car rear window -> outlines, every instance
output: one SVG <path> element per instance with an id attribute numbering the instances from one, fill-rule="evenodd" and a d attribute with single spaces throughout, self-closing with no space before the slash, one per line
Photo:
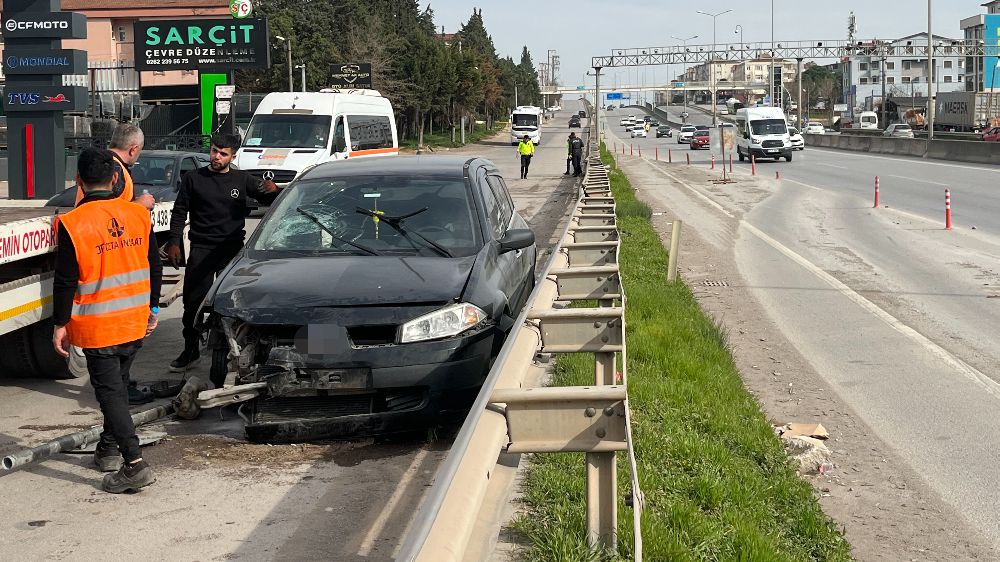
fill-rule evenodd
<path id="1" fill-rule="evenodd" d="M 434 242 L 454 256 L 475 255 L 481 246 L 477 217 L 464 180 L 451 177 L 374 176 L 350 176 L 300 182 L 293 184 L 260 226 L 252 248 L 258 251 L 308 253 L 364 253 L 346 242 L 358 244 L 382 254 L 401 255 L 439 255 L 420 235 Z M 375 220 L 370 213 L 388 217 L 412 216 L 401 220 L 404 233 L 399 232 L 384 220 Z"/>
<path id="2" fill-rule="evenodd" d="M 700 130 L 696 131 L 694 136 L 703 137 L 707 137 L 709 136 L 709 132 L 704 130 Z"/>

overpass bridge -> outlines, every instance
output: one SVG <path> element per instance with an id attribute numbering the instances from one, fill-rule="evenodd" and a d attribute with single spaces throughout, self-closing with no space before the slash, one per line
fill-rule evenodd
<path id="1" fill-rule="evenodd" d="M 761 93 L 769 87 L 766 82 L 738 82 L 720 81 L 714 85 L 709 82 L 681 82 L 658 85 L 622 85 L 612 88 L 602 89 L 603 93 L 614 92 L 672 91 L 698 91 L 727 90 L 752 91 L 756 93 Z M 585 94 L 593 92 L 593 88 L 570 87 L 544 89 L 539 93 L 547 95 L 565 95 L 575 93 Z"/>

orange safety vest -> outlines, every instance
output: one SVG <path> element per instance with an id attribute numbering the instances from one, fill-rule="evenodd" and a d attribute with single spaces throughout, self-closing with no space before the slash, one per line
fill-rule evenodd
<path id="1" fill-rule="evenodd" d="M 88 202 L 61 216 L 59 220 L 73 241 L 79 272 L 79 284 L 74 298 L 71 318 L 67 326 L 70 342 L 79 348 L 101 348 L 139 340 L 144 338 L 150 310 L 150 267 L 148 258 L 151 226 L 150 214 L 142 207 L 118 198 Z"/>
<path id="2" fill-rule="evenodd" d="M 128 168 L 123 161 L 119 158 L 117 154 L 112 153 L 113 157 L 118 163 L 122 172 L 124 180 L 124 187 L 123 191 L 119 196 L 119 198 L 130 203 L 134 198 L 134 185 Z M 78 186 L 74 206 L 78 205 L 84 197 L 83 189 Z"/>

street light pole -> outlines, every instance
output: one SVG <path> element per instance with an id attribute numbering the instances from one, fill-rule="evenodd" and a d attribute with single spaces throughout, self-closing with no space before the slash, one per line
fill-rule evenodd
<path id="1" fill-rule="evenodd" d="M 288 75 L 288 92 L 294 92 L 293 70 L 291 47 L 291 40 L 276 34 L 275 38 L 283 42 L 286 46 Z"/>
<path id="2" fill-rule="evenodd" d="M 775 103 L 774 56 L 775 56 L 774 49 L 774 0 L 771 0 L 771 45 L 770 62 L 769 69 L 770 67 L 769 77 L 771 97 L 771 107 L 774 107 Z"/>
<path id="3" fill-rule="evenodd" d="M 698 35 L 695 35 L 688 38 L 681 38 L 674 36 L 670 36 L 674 39 L 682 42 L 684 49 L 684 72 L 683 76 L 685 81 L 687 80 L 687 55 L 686 42 L 693 39 L 698 38 Z M 686 83 L 682 90 L 683 98 L 683 105 L 686 111 L 687 107 L 687 101 L 688 97 L 687 94 Z"/>
<path id="4" fill-rule="evenodd" d="M 717 45 L 716 40 L 716 21 L 717 17 L 733 11 L 727 10 L 713 14 L 699 10 L 696 12 L 713 18 L 713 43 L 711 56 L 708 62 L 710 74 L 710 86 L 712 93 L 712 105 L 713 125 L 717 125 L 717 99 L 716 76 L 716 68 L 714 62 Z"/>
<path id="5" fill-rule="evenodd" d="M 305 63 L 298 65 L 294 67 L 301 70 L 301 91 L 304 92 L 306 91 L 306 66 Z"/>
<path id="6" fill-rule="evenodd" d="M 927 0 L 927 4 L 928 14 L 927 18 L 928 28 L 928 42 L 927 47 L 928 53 L 928 96 L 927 107 L 928 147 L 934 136 L 935 101 L 934 96 L 934 69 L 933 46 L 932 15 L 932 0 Z"/>

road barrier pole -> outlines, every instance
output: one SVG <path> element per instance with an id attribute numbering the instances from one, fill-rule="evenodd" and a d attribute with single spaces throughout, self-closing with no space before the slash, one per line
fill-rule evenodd
<path id="1" fill-rule="evenodd" d="M 658 147 L 655 147 L 655 160 L 658 161 Z"/>
<path id="2" fill-rule="evenodd" d="M 641 147 L 640 145 L 637 149 L 638 151 L 638 155 L 641 159 L 642 156 L 641 151 Z"/>
<path id="3" fill-rule="evenodd" d="M 668 163 L 672 163 L 672 150 L 670 149 L 668 149 Z"/>
<path id="4" fill-rule="evenodd" d="M 716 159 L 714 153 L 711 157 L 711 165 L 710 169 L 712 170 L 716 169 L 715 168 Z"/>
<path id="5" fill-rule="evenodd" d="M 732 153 L 730 153 L 729 158 L 729 171 L 731 175 L 733 172 L 733 158 Z"/>
<path id="6" fill-rule="evenodd" d="M 751 155 L 751 166 L 752 176 L 756 176 L 756 170 L 757 172 L 755 157 L 752 153 Z"/>
<path id="7" fill-rule="evenodd" d="M 880 204 L 880 183 L 879 176 L 876 175 L 874 181 L 874 203 L 873 208 L 878 208 Z"/>
<path id="8" fill-rule="evenodd" d="M 631 143 L 629 146 L 629 155 L 632 156 L 634 155 L 634 147 Z"/>
<path id="9" fill-rule="evenodd" d="M 776 170 L 775 175 L 775 179 L 780 181 L 780 170 Z"/>
<path id="10" fill-rule="evenodd" d="M 675 219 L 672 223 L 670 247 L 668 258 L 668 263 L 667 280 L 671 282 L 676 280 L 677 274 L 677 264 L 678 260 L 679 244 L 682 222 L 680 219 Z"/>
<path id="11" fill-rule="evenodd" d="M 689 153 L 685 153 L 686 157 L 687 165 L 690 165 L 691 163 L 690 159 L 690 155 Z"/>
<path id="12" fill-rule="evenodd" d="M 945 227 L 948 231 L 952 229 L 952 224 L 951 201 L 950 190 L 946 188 L 945 191 L 945 213 L 946 223 Z"/>

